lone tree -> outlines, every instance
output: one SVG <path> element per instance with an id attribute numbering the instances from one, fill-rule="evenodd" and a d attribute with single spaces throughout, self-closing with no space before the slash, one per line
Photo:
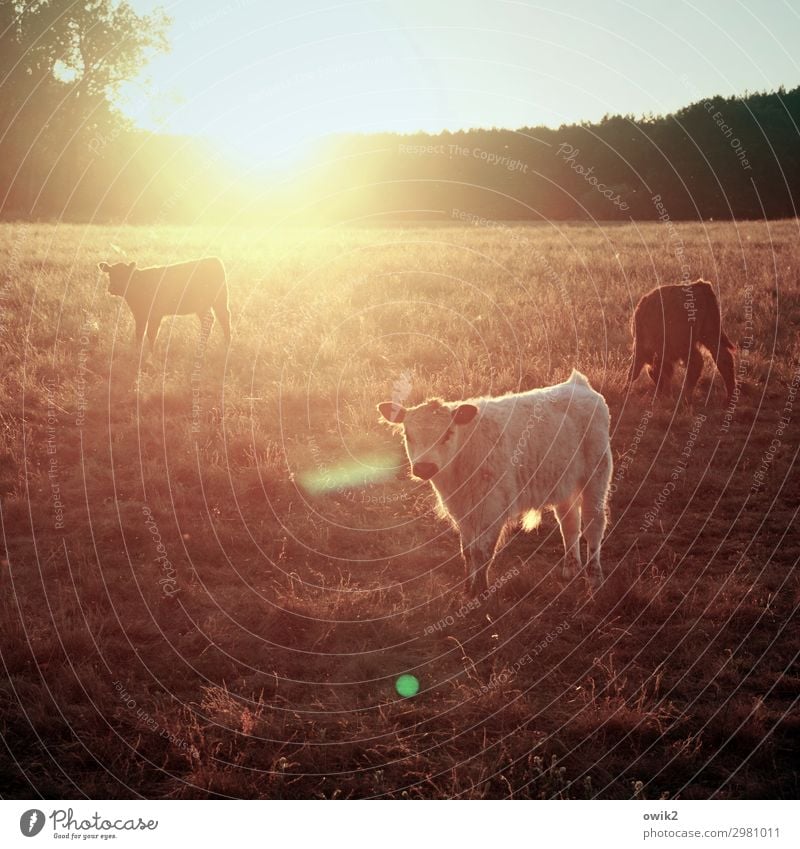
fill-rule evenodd
<path id="1" fill-rule="evenodd" d="M 155 53 L 168 50 L 166 34 L 170 22 L 163 10 L 140 16 L 125 0 L 0 0 L 0 213 L 24 215 L 58 212 L 53 202 L 74 186 L 92 153 L 91 139 L 114 137 L 127 129 L 127 123 L 112 103 L 122 83 L 133 78 Z"/>

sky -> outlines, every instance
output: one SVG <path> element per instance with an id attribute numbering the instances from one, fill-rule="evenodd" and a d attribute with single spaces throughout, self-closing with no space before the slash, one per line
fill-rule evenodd
<path id="1" fill-rule="evenodd" d="M 120 106 L 143 127 L 207 138 L 253 161 L 295 157 L 311 141 L 330 132 L 416 131 L 498 126 L 513 129 L 600 119 L 604 114 L 663 114 L 712 94 L 733 95 L 800 85 L 800 1 L 676 0 L 568 0 L 536 2 L 525 0 L 367 0 L 360 2 L 313 0 L 128 0 L 140 12 L 161 5 L 173 19 L 170 54 L 156 57 L 147 67 L 148 88 L 140 80 L 124 88 Z"/>

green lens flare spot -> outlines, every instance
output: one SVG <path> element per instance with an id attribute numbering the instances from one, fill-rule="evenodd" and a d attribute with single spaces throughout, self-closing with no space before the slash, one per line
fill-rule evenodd
<path id="1" fill-rule="evenodd" d="M 402 697 L 407 698 L 413 697 L 419 692 L 420 686 L 418 679 L 414 676 L 409 674 L 404 674 L 398 678 L 395 685 L 397 693 Z"/>
<path id="2" fill-rule="evenodd" d="M 316 458 L 318 468 L 301 472 L 298 476 L 299 482 L 309 494 L 318 496 L 333 492 L 339 492 L 364 488 L 369 485 L 390 481 L 396 476 L 398 466 L 402 462 L 396 454 L 384 452 L 364 456 L 357 459 L 329 465 L 321 463 L 319 453 Z"/>

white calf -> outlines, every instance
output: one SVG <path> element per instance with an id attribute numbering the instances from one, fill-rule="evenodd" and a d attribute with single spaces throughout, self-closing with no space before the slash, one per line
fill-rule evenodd
<path id="1" fill-rule="evenodd" d="M 568 382 L 522 393 L 446 404 L 435 398 L 409 410 L 388 401 L 377 406 L 385 419 L 401 430 L 414 476 L 431 482 L 443 516 L 449 518 L 460 534 L 470 591 L 476 593 L 488 587 L 488 570 L 506 528 L 519 520 L 527 531 L 538 526 L 544 508 L 553 509 L 560 526 L 565 550 L 563 576 L 572 578 L 583 566 L 580 543 L 581 533 L 587 542 L 587 563 L 592 584 L 602 581 L 600 554 L 606 523 L 608 490 L 612 472 L 608 408 L 602 395 L 595 391 L 583 374 L 574 370 Z"/>

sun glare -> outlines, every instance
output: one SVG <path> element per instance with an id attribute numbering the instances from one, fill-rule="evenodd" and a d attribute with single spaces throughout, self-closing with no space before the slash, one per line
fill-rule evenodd
<path id="1" fill-rule="evenodd" d="M 267 28 L 255 25 L 245 33 L 225 18 L 181 20 L 182 31 L 171 53 L 153 58 L 147 69 L 147 83 L 123 87 L 117 101 L 122 111 L 141 127 L 211 141 L 248 168 L 283 169 L 303 159 L 312 143 L 327 135 L 343 133 L 438 131 L 464 122 L 463 93 L 445 83 L 444 65 L 421 43 L 418 35 L 394 23 L 386 8 L 376 7 L 354 18 L 355 12 L 343 13 L 331 34 L 320 21 L 288 21 Z"/>

